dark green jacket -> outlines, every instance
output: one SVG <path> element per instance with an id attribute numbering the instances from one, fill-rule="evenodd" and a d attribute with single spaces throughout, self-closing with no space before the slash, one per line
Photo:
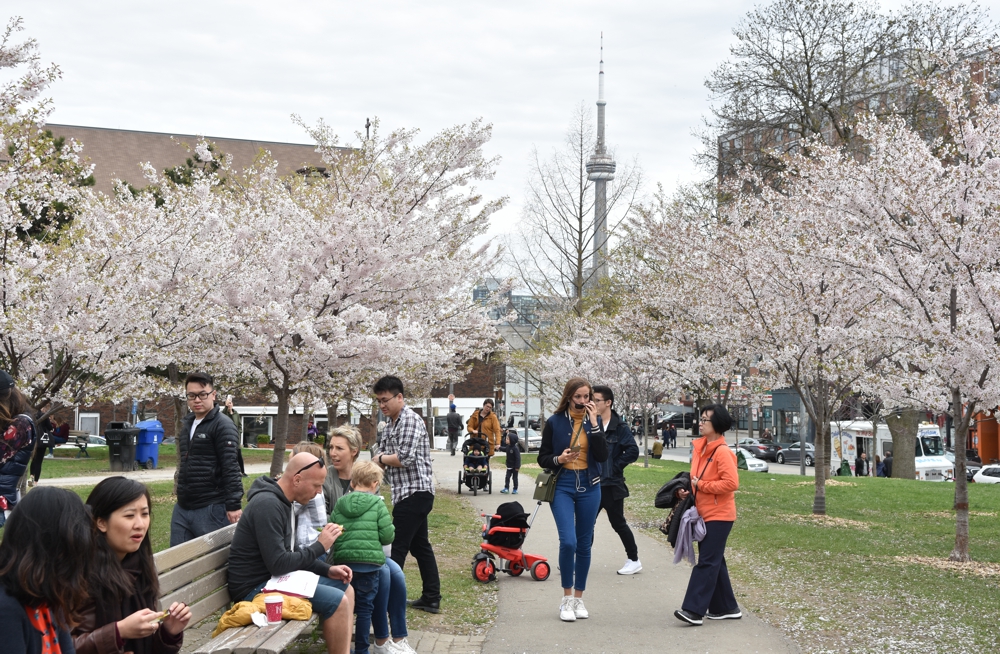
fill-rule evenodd
<path id="1" fill-rule="evenodd" d="M 334 564 L 351 563 L 368 563 L 378 565 L 384 565 L 386 559 L 381 546 L 391 544 L 394 538 L 395 532 L 390 515 L 382 497 L 363 492 L 352 492 L 342 497 L 337 502 L 330 520 L 343 526 L 344 531 L 334 543 Z"/>

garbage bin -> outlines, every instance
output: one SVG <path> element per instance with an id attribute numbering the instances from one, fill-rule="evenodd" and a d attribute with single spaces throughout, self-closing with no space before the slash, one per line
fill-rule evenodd
<path id="1" fill-rule="evenodd" d="M 164 430 L 159 420 L 147 420 L 136 423 L 135 427 L 138 431 L 135 459 L 138 464 L 152 470 L 158 466 L 158 448 L 164 437 Z"/>
<path id="2" fill-rule="evenodd" d="M 105 438 L 108 445 L 110 470 L 114 472 L 119 471 L 130 471 L 135 469 L 135 439 L 140 431 L 127 422 L 110 422 L 105 432 Z"/>

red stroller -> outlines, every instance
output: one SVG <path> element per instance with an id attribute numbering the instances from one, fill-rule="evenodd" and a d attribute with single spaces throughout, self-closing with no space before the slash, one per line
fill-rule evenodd
<path id="1" fill-rule="evenodd" d="M 520 502 L 510 502 L 499 505 L 496 514 L 490 515 L 483 513 L 481 515 L 490 519 L 483 525 L 483 541 L 480 552 L 474 557 L 472 564 L 472 575 L 477 582 L 486 583 L 496 579 L 497 566 L 493 559 L 499 558 L 499 570 L 513 576 L 519 576 L 527 569 L 535 581 L 544 581 L 549 577 L 551 570 L 550 565 L 545 557 L 525 553 L 520 549 L 541 503 L 539 502 L 529 519 Z"/>

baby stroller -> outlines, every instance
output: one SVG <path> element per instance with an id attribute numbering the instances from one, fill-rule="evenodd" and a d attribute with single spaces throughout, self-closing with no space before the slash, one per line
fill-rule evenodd
<path id="1" fill-rule="evenodd" d="M 512 576 L 519 576 L 527 569 L 535 581 L 544 581 L 550 576 L 551 568 L 545 557 L 539 555 L 527 554 L 520 549 L 542 502 L 538 502 L 534 511 L 530 517 L 525 513 L 521 504 L 515 501 L 501 504 L 494 515 L 480 514 L 490 519 L 483 525 L 483 540 L 480 552 L 474 558 L 472 564 L 472 575 L 477 582 L 486 583 L 496 579 L 497 566 L 493 559 L 500 558 L 499 570 Z"/>
<path id="2" fill-rule="evenodd" d="M 488 493 L 492 494 L 492 473 L 489 462 L 489 443 L 481 437 L 470 435 L 463 444 L 461 449 L 463 453 L 463 468 L 459 471 L 458 484 L 458 493 L 461 494 L 463 485 L 467 486 L 475 495 L 479 494 L 477 490 L 486 489 Z"/>

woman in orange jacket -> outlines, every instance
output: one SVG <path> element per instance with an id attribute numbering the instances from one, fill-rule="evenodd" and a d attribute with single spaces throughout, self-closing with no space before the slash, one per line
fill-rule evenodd
<path id="1" fill-rule="evenodd" d="M 500 423 L 494 411 L 494 401 L 488 398 L 484 401 L 482 410 L 473 413 L 467 423 L 468 432 L 474 434 L 481 434 L 482 438 L 486 439 L 489 445 L 489 456 L 493 456 L 501 441 L 501 428 Z"/>
<path id="2" fill-rule="evenodd" d="M 705 522 L 706 535 L 699 545 L 698 564 L 693 568 L 682 608 L 673 612 L 677 618 L 692 625 L 700 626 L 705 618 L 717 620 L 738 619 L 742 616 L 733 592 L 724 555 L 727 539 L 736 518 L 735 493 L 739 485 L 736 456 L 726 445 L 724 434 L 732 425 L 732 418 L 724 406 L 715 404 L 702 409 L 700 423 L 701 438 L 692 441 L 691 486 L 698 512 Z M 687 497 L 688 491 L 677 490 L 677 495 L 682 499 Z"/>

